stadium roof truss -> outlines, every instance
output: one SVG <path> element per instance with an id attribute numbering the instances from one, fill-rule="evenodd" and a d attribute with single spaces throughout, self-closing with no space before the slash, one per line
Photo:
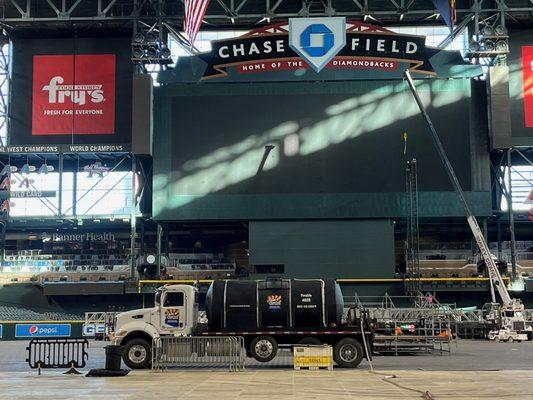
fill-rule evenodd
<path id="1" fill-rule="evenodd" d="M 301 16 L 327 16 L 342 15 L 348 17 L 370 19 L 382 24 L 428 24 L 443 23 L 430 0 L 212 0 L 205 19 L 215 29 L 247 28 L 276 19 L 284 19 Z M 182 24 L 184 8 L 182 0 L 5 0 L 0 8 L 0 21 L 9 28 L 20 29 L 28 28 L 30 23 L 34 24 L 42 22 L 63 24 L 70 21 L 93 23 L 105 21 L 119 23 L 130 22 L 140 18 L 144 19 L 161 20 L 178 26 Z M 533 0 L 457 0 L 458 21 L 472 13 L 481 16 L 498 12 L 510 15 L 513 22 L 529 22 L 533 11 Z"/>

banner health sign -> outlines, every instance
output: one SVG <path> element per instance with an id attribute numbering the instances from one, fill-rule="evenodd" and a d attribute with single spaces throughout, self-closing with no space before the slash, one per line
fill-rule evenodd
<path id="1" fill-rule="evenodd" d="M 15 338 L 27 338 L 58 337 L 71 337 L 71 324 L 16 324 L 15 329 Z"/>
<path id="2" fill-rule="evenodd" d="M 453 77 L 470 77 L 483 74 L 480 67 L 466 63 L 458 51 L 445 51 L 425 45 L 425 37 L 399 34 L 384 28 L 360 22 L 351 22 L 339 17 L 331 18 L 296 18 L 289 21 L 257 29 L 236 38 L 213 41 L 211 51 L 194 57 L 180 57 L 176 68 L 159 73 L 161 83 L 186 82 L 202 80 L 219 81 L 287 81 L 377 79 L 401 79 L 406 68 L 416 75 L 448 78 Z"/>
<path id="3" fill-rule="evenodd" d="M 131 142 L 131 105 L 133 68 L 130 59 L 130 40 L 118 38 L 106 39 L 14 39 L 13 44 L 13 72 L 11 98 L 11 112 L 9 145 L 29 144 L 127 144 Z"/>

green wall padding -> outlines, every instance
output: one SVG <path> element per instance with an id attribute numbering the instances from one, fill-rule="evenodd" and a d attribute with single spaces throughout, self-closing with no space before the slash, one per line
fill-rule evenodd
<path id="1" fill-rule="evenodd" d="M 390 220 L 346 220 L 342 221 L 325 221 L 249 222 L 250 251 L 250 264 L 255 266 L 260 265 L 284 265 L 285 277 L 303 278 L 389 278 L 394 276 L 394 248 L 393 225 Z"/>

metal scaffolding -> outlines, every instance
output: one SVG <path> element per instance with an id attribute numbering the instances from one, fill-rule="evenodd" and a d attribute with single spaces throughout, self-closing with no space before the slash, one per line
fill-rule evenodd
<path id="1" fill-rule="evenodd" d="M 419 295 L 420 289 L 419 243 L 419 219 L 417 171 L 417 166 L 416 159 L 407 162 L 406 175 L 406 182 L 407 204 L 408 209 L 407 220 L 406 258 L 405 289 L 407 295 L 413 297 Z"/>

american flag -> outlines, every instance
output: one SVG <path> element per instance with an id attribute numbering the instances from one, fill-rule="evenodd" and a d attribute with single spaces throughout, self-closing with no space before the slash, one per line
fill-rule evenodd
<path id="1" fill-rule="evenodd" d="M 201 26 L 203 18 L 206 12 L 211 0 L 184 0 L 185 9 L 184 30 L 187 37 L 189 41 L 191 49 L 194 45 L 194 43 Z"/>

